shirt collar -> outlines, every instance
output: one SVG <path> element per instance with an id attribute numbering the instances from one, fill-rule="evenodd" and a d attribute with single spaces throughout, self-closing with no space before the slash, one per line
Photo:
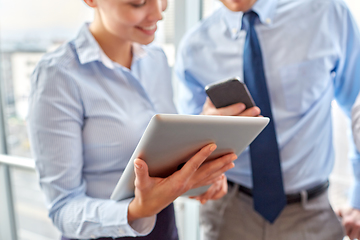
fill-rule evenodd
<path id="1" fill-rule="evenodd" d="M 277 1 L 275 0 L 257 0 L 253 7 L 252 6 L 252 10 L 258 14 L 260 21 L 263 24 L 270 25 L 272 22 L 275 15 L 276 8 L 277 4 Z"/>
<path id="2" fill-rule="evenodd" d="M 238 34 L 241 29 L 243 12 L 234 12 L 223 6 L 223 13 L 225 22 L 227 26 L 230 31 L 232 38 L 235 39 L 238 35 Z"/>
<path id="3" fill-rule="evenodd" d="M 137 43 L 133 43 L 132 48 L 133 57 L 131 66 L 132 65 L 139 60 L 147 55 L 147 54 L 143 46 Z M 100 53 L 99 51 L 101 61 L 104 65 L 110 69 L 115 69 L 116 67 L 125 68 L 119 64 L 113 61 L 105 54 L 101 48 L 100 49 Z"/>
<path id="4" fill-rule="evenodd" d="M 103 63 L 107 67 L 111 69 L 120 66 L 120 65 L 110 59 L 103 51 L 89 30 L 89 24 L 87 23 L 82 26 L 82 27 L 75 41 L 75 47 L 81 64 L 84 64 L 95 61 L 99 61 Z M 133 43 L 132 49 L 133 53 L 133 57 L 132 64 L 133 64 L 140 59 L 146 56 L 147 54 L 143 46 L 137 43 Z"/>
<path id="5" fill-rule="evenodd" d="M 261 23 L 266 25 L 270 25 L 272 22 L 275 15 L 276 8 L 277 2 L 276 0 L 257 0 L 252 9 L 255 12 L 259 15 L 259 18 Z M 234 12 L 228 9 L 224 6 L 223 7 L 223 11 L 225 22 L 232 35 L 232 38 L 236 38 L 242 26 L 242 22 L 243 12 Z"/>
<path id="6" fill-rule="evenodd" d="M 85 64 L 89 62 L 95 61 L 101 59 L 100 54 L 101 47 L 100 49 L 100 47 L 92 35 L 89 30 L 89 24 L 85 23 L 80 30 L 79 34 L 78 35 L 75 40 L 75 47 L 81 64 Z"/>

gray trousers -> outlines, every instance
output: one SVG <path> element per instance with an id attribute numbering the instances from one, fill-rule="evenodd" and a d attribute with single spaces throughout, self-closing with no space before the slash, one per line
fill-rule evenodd
<path id="1" fill-rule="evenodd" d="M 318 197 L 306 202 L 306 193 L 303 193 L 303 201 L 299 203 L 288 204 L 273 224 L 269 223 L 253 210 L 253 203 L 252 198 L 238 191 L 238 187 L 236 184 L 232 187 L 229 186 L 229 193 L 220 199 L 215 201 L 209 201 L 200 207 L 201 240 L 342 240 L 344 236 L 344 230 L 339 220 L 330 205 L 327 191 Z"/>

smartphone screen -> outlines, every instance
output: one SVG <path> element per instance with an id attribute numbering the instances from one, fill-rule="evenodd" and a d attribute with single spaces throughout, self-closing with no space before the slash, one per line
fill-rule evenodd
<path id="1" fill-rule="evenodd" d="M 240 81 L 238 77 L 235 77 L 230 79 L 217 83 L 212 84 L 205 87 L 205 91 L 216 108 L 220 108 L 228 106 L 237 103 L 241 102 L 245 104 L 246 109 L 255 106 L 255 104 L 245 84 Z"/>

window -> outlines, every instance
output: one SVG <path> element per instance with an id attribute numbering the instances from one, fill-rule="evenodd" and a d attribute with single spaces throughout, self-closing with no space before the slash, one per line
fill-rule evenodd
<path id="1" fill-rule="evenodd" d="M 43 54 L 75 36 L 76 33 L 83 21 L 88 20 L 92 18 L 92 11 L 81 1 L 57 1 L 35 0 L 31 1 L 17 0 L 12 1 L 0 0 L 0 37 L 1 61 L 0 63 L 2 90 L 4 97 L 4 109 L 8 154 L 13 155 L 27 157 L 31 157 L 29 143 L 26 131 L 25 119 L 27 114 L 28 102 L 28 98 L 30 90 L 30 77 L 33 70 Z"/>
<path id="2" fill-rule="evenodd" d="M 61 1 L 37 0 L 28 1 L 22 0 L 11 0 L 13 1 L 0 0 L 0 76 L 4 97 L 4 110 L 7 139 L 8 154 L 13 155 L 27 157 L 31 157 L 29 142 L 26 131 L 26 126 L 25 119 L 27 114 L 28 102 L 28 98 L 30 90 L 30 77 L 37 63 L 45 53 L 53 50 L 65 42 L 74 38 L 84 21 L 91 21 L 93 17 L 93 11 L 82 1 L 67 0 Z M 162 45 L 168 57 L 169 64 L 173 65 L 175 60 L 174 35 L 174 0 L 169 0 L 167 9 L 164 15 L 164 21 L 159 22 L 159 29 L 156 35 L 156 41 Z"/>
<path id="3" fill-rule="evenodd" d="M 60 1 L 46 0 L 0 0 L 0 89 L 2 93 L 2 101 L 5 123 L 7 154 L 17 156 L 31 158 L 30 146 L 26 128 L 26 118 L 28 110 L 28 99 L 30 91 L 30 77 L 37 63 L 45 53 L 54 50 L 66 41 L 73 39 L 84 22 L 93 20 L 93 10 L 87 6 L 82 0 L 64 0 Z M 52 224 L 45 207 L 44 197 L 40 190 L 36 175 L 32 172 L 24 171 L 20 169 L 11 169 L 12 183 L 17 224 L 18 240 L 47 239 L 59 239 L 60 233 Z M 168 0 L 168 8 L 164 14 L 164 21 L 159 22 L 156 37 L 156 41 L 163 46 L 168 57 L 170 64 L 174 64 L 175 55 L 174 40 L 174 0 Z"/>

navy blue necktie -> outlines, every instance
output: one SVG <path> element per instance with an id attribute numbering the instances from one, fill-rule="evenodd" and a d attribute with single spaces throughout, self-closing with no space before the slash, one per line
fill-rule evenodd
<path id="1" fill-rule="evenodd" d="M 276 136 L 274 122 L 272 115 L 270 102 L 266 82 L 263 66 L 262 53 L 254 26 L 258 16 L 255 12 L 251 11 L 244 14 L 243 19 L 244 27 L 247 31 L 244 50 L 244 80 L 256 104 L 261 110 L 262 115 L 270 118 L 269 124 L 250 145 L 250 151 L 253 181 L 253 191 L 254 209 L 270 222 L 273 223 L 286 204 L 286 198 L 283 187 L 282 176 L 278 146 Z"/>

